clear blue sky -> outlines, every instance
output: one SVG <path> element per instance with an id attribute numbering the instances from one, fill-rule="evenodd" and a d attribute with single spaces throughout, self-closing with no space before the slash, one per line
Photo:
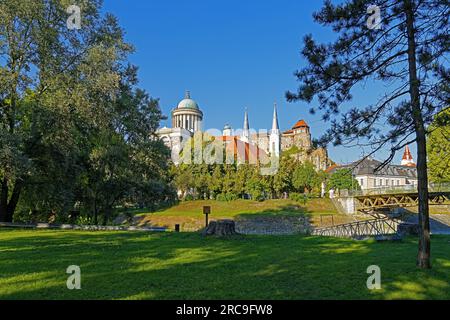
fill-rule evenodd
<path id="1" fill-rule="evenodd" d="M 319 40 L 325 41 L 334 38 L 332 31 L 312 22 L 312 13 L 321 7 L 323 1 L 281 0 L 256 1 L 252 0 L 195 0 L 191 1 L 173 0 L 105 0 L 105 10 L 117 16 L 126 33 L 126 39 L 135 46 L 136 52 L 130 60 L 139 67 L 140 87 L 147 90 L 153 97 L 159 98 L 161 107 L 165 115 L 169 116 L 171 111 L 183 97 L 185 90 L 190 90 L 192 98 L 197 101 L 204 114 L 204 128 L 222 128 L 227 123 L 236 128 L 242 128 L 245 107 L 249 108 L 250 126 L 255 129 L 270 129 L 274 102 L 278 104 L 279 121 L 282 130 L 289 129 L 298 119 L 305 119 L 312 128 L 313 137 L 319 137 L 330 125 L 321 121 L 320 115 L 309 115 L 310 106 L 304 103 L 286 103 L 285 92 L 298 88 L 293 72 L 304 64 L 300 55 L 303 35 L 311 33 Z M 363 153 L 362 149 L 329 146 L 330 158 L 339 163 L 346 163 L 359 159 Z M 382 94 L 384 89 L 367 87 L 359 90 L 353 104 L 362 105 L 373 102 L 372 98 Z M 382 152 L 375 156 L 381 160 L 388 153 Z M 401 155 L 397 155 L 395 162 L 399 162 Z M 161 125 L 170 125 L 169 119 Z"/>

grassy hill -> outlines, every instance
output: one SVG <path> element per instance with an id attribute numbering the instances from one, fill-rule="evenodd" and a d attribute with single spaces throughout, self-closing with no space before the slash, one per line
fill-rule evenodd
<path id="1" fill-rule="evenodd" d="M 148 224 L 160 226 L 166 226 L 171 228 L 176 224 L 180 224 L 183 230 L 196 230 L 204 226 L 204 217 L 202 211 L 203 206 L 211 206 L 212 213 L 210 216 L 210 220 L 221 219 L 249 219 L 259 217 L 278 217 L 307 216 L 316 224 L 320 223 L 320 214 L 333 214 L 335 223 L 342 223 L 352 221 L 351 217 L 339 214 L 332 203 L 330 199 L 314 199 L 308 200 L 306 204 L 301 203 L 290 200 L 278 199 L 280 200 L 269 200 L 262 202 L 247 200 L 238 200 L 229 202 L 210 200 L 186 201 L 165 210 L 151 213 L 145 211 L 137 212 L 138 218 L 138 224 L 143 225 Z M 324 219 L 324 222 L 331 222 L 330 217 Z"/>
<path id="2" fill-rule="evenodd" d="M 244 299 L 450 299 L 450 273 L 449 236 L 433 236 L 433 270 L 423 271 L 416 268 L 417 239 L 407 239 L 400 243 L 378 243 L 371 241 L 357 241 L 342 239 L 295 236 L 250 236 L 227 239 L 204 238 L 194 233 L 171 233 L 151 234 L 147 233 L 52 231 L 29 231 L 0 229 L 0 299 Z M 382 289 L 374 291 L 367 290 L 367 267 L 376 264 L 382 269 Z M 81 269 L 81 290 L 67 290 L 66 285 L 67 275 L 66 270 L 69 265 L 78 265 Z"/>

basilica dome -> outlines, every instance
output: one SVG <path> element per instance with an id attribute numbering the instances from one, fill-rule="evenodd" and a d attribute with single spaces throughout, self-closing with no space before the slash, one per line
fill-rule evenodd
<path id="1" fill-rule="evenodd" d="M 184 99 L 178 104 L 177 109 L 192 109 L 199 110 L 199 106 L 198 105 L 195 101 L 191 99 L 189 90 L 187 91 Z"/>
<path id="2" fill-rule="evenodd" d="M 172 128 L 182 128 L 187 130 L 193 133 L 201 130 L 201 126 L 203 118 L 203 114 L 200 109 L 198 105 L 190 96 L 190 92 L 186 91 L 185 97 L 172 112 Z"/>

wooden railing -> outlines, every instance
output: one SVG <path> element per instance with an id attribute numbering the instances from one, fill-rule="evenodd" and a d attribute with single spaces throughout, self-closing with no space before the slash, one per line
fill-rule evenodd
<path id="1" fill-rule="evenodd" d="M 352 190 L 348 191 L 348 196 L 354 197 L 357 196 L 383 195 L 388 194 L 398 194 L 413 193 L 417 193 L 417 185 L 402 185 L 400 186 L 382 186 L 375 188 L 360 190 Z M 450 183 L 442 183 L 438 184 L 434 183 L 431 183 L 428 188 L 428 191 L 431 193 L 450 192 Z"/>
<path id="2" fill-rule="evenodd" d="M 397 233 L 397 227 L 402 222 L 397 220 L 393 219 L 386 218 L 361 221 L 345 224 L 337 225 L 332 227 L 315 229 L 312 231 L 312 235 L 323 236 L 339 237 L 346 238 L 351 238 L 359 236 L 372 236 L 393 234 Z"/>

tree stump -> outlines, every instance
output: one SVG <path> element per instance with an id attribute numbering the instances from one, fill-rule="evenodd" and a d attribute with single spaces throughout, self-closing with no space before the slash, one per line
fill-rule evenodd
<path id="1" fill-rule="evenodd" d="M 221 237 L 226 236 L 232 235 L 236 235 L 237 233 L 235 230 L 235 222 L 232 220 L 217 220 L 219 221 L 214 221 L 210 222 L 206 229 L 203 231 L 203 235 L 206 236 L 211 236 L 213 235 Z"/>

